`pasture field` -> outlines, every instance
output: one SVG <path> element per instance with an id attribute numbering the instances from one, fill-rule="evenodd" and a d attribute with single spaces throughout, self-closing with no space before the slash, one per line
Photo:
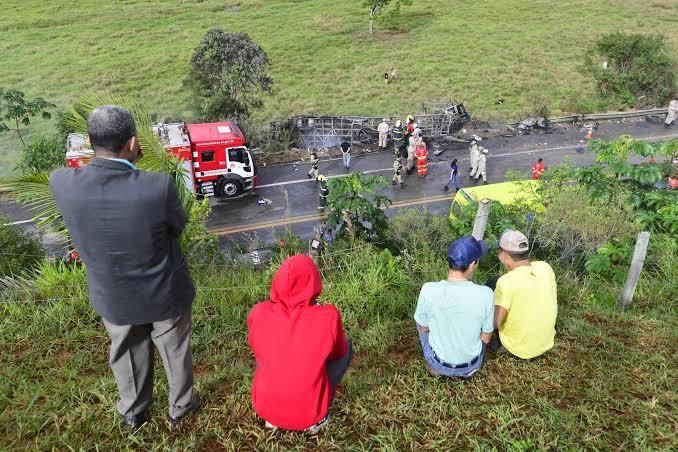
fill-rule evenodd
<path id="1" fill-rule="evenodd" d="M 353 1 L 315 0 L 171 0 L 132 0 L 109 2 L 94 0 L 4 0 L 0 24 L 0 87 L 22 89 L 30 96 L 42 96 L 64 109 L 81 94 L 93 91 L 109 91 L 134 97 L 161 119 L 190 116 L 189 95 L 182 85 L 192 51 L 209 27 L 217 26 L 231 32 L 245 31 L 269 53 L 276 92 L 252 118 L 257 125 L 295 114 L 375 114 L 420 111 L 422 105 L 453 99 L 463 100 L 474 115 L 490 118 L 514 118 L 531 113 L 538 105 L 546 104 L 554 114 L 577 110 L 590 96 L 594 86 L 580 70 L 583 54 L 599 35 L 613 30 L 659 32 L 668 36 L 674 55 L 678 56 L 678 1 L 633 0 L 561 0 L 503 0 L 499 2 L 464 2 L 449 0 L 416 0 L 413 7 L 404 9 L 397 31 L 387 31 L 377 25 L 375 36 L 367 34 L 366 12 Z M 0 176 L 11 172 L 20 144 L 12 133 L 0 135 Z M 401 80 L 385 88 L 382 73 L 395 63 Z M 38 121 L 27 132 L 46 131 L 51 125 Z"/>

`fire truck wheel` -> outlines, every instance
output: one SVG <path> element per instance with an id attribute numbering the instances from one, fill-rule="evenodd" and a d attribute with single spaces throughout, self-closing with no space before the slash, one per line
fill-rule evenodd
<path id="1" fill-rule="evenodd" d="M 220 182 L 220 193 L 221 197 L 230 198 L 240 195 L 243 191 L 243 187 L 242 183 L 236 180 L 227 179 Z"/>

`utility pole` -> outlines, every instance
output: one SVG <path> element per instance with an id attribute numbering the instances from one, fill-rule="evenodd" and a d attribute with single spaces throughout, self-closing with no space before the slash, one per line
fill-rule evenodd
<path id="1" fill-rule="evenodd" d="M 482 240 L 484 237 L 487 225 L 490 210 L 490 206 L 491 202 L 490 199 L 484 198 L 479 202 L 474 224 L 472 236 L 477 240 Z"/>
<path id="2" fill-rule="evenodd" d="M 650 237 L 650 233 L 646 231 L 638 233 L 633 256 L 627 279 L 622 292 L 620 304 L 620 307 L 625 310 L 630 306 L 640 277 L 646 255 Z"/>

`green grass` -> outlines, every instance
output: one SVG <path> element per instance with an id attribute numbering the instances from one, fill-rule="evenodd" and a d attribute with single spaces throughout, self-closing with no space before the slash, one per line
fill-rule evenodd
<path id="1" fill-rule="evenodd" d="M 426 372 L 411 317 L 421 282 L 442 278 L 445 265 L 417 268 L 413 274 L 403 260 L 361 245 L 352 251 L 342 247 L 332 248 L 323 263 L 324 301 L 335 303 L 342 312 L 348 334 L 354 338 L 356 356 L 333 409 L 330 425 L 315 438 L 299 433 L 267 432 L 252 411 L 249 391 L 254 363 L 246 341 L 246 316 L 253 303 L 266 297 L 270 279 L 279 261 L 262 270 L 213 267 L 194 271 L 200 291 L 194 306 L 194 362 L 197 390 L 205 402 L 203 410 L 178 431 L 169 431 L 165 421 L 167 388 L 161 365 L 157 361 L 156 392 L 151 421 L 133 435 L 119 429 L 115 412 L 116 388 L 107 364 L 108 340 L 104 329 L 86 301 L 83 271 L 43 267 L 34 290 L 5 294 L 6 303 L 0 305 L 0 450 L 90 450 L 376 450 L 504 450 L 583 449 L 674 450 L 678 447 L 675 378 L 678 361 L 674 350 L 678 320 L 675 309 L 676 287 L 670 288 L 669 299 L 655 300 L 653 286 L 662 282 L 642 279 L 634 309 L 622 314 L 607 303 L 619 295 L 619 288 L 558 271 L 559 315 L 555 348 L 536 360 L 527 362 L 492 355 L 479 373 L 469 382 L 435 379 Z"/>
<path id="2" fill-rule="evenodd" d="M 188 95 L 181 86 L 192 50 L 209 27 L 218 26 L 228 31 L 246 31 L 270 54 L 276 92 L 253 118 L 259 124 L 298 113 L 377 114 L 418 111 L 422 104 L 453 99 L 464 100 L 473 114 L 489 117 L 513 118 L 530 112 L 536 105 L 547 103 L 553 113 L 572 111 L 578 102 L 592 94 L 593 84 L 578 70 L 585 50 L 600 34 L 614 30 L 659 32 L 667 35 L 674 56 L 678 56 L 678 34 L 672 33 L 678 20 L 678 5 L 644 0 L 588 1 L 506 0 L 499 2 L 414 1 L 414 7 L 404 10 L 399 32 L 381 31 L 368 36 L 366 14 L 354 1 L 313 0 L 291 2 L 284 0 L 197 0 L 104 2 L 93 0 L 50 2 L 35 0 L 5 0 L 0 18 L 0 86 L 24 89 L 29 96 L 42 96 L 64 108 L 83 93 L 102 90 L 130 95 L 163 118 L 188 115 Z M 4 135 L 0 140 L 0 175 L 8 174 L 17 158 L 18 140 Z M 395 62 L 400 76 L 399 84 L 384 88 L 382 73 Z M 30 130 L 44 130 L 48 125 L 38 124 Z M 238 12 L 224 6 L 238 3 Z M 499 97 L 505 100 L 503 105 L 493 104 Z"/>

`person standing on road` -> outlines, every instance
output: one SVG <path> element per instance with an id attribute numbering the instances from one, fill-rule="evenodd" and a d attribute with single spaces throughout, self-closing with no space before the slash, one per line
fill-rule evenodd
<path id="1" fill-rule="evenodd" d="M 416 307 L 414 317 L 427 369 L 432 375 L 467 379 L 473 376 L 483 365 L 485 345 L 491 341 L 493 330 L 493 293 L 491 288 L 473 283 L 472 276 L 478 265 L 479 259 L 487 253 L 488 247 L 484 241 L 479 241 L 470 235 L 457 240 L 448 247 L 447 258 L 449 268 L 447 279 L 442 281 L 425 283 L 421 289 Z"/>
<path id="2" fill-rule="evenodd" d="M 678 95 L 674 95 L 669 105 L 666 119 L 665 120 L 665 126 L 666 128 L 670 127 L 675 120 L 678 116 Z"/>
<path id="3" fill-rule="evenodd" d="M 169 174 L 136 170 L 135 164 L 143 155 L 131 112 L 121 107 L 108 105 L 95 108 L 87 118 L 88 135 L 96 156 L 87 166 L 78 169 L 62 168 L 52 173 L 49 184 L 70 236 L 87 270 L 90 304 L 101 317 L 111 341 L 109 361 L 119 392 L 117 407 L 123 426 L 135 429 L 144 424 L 153 396 L 153 344 L 157 348 L 166 371 L 169 389 L 169 420 L 171 426 L 177 426 L 186 416 L 200 409 L 200 401 L 194 392 L 191 346 L 191 308 L 195 295 L 195 289 L 186 260 L 180 249 L 179 239 L 188 219 L 173 179 Z"/>
<path id="4" fill-rule="evenodd" d="M 404 187 L 403 183 L 402 174 L 403 168 L 402 164 L 401 159 L 400 157 L 397 157 L 394 162 L 394 174 L 392 178 L 392 184 L 395 185 L 398 183 L 402 189 Z"/>
<path id="5" fill-rule="evenodd" d="M 319 192 L 319 204 L 318 209 L 324 210 L 327 205 L 327 199 L 329 195 L 329 190 L 327 186 L 327 181 L 325 176 L 319 175 L 317 179 L 320 183 Z"/>
<path id="6" fill-rule="evenodd" d="M 318 169 L 318 165 L 319 159 L 317 153 L 317 149 L 313 148 L 310 154 L 310 169 L 308 173 L 308 177 L 317 180 L 319 173 Z"/>
<path id="7" fill-rule="evenodd" d="M 450 177 L 447 183 L 444 187 L 444 190 L 448 192 L 450 184 L 454 183 L 455 188 L 455 192 L 459 190 L 458 175 L 458 170 L 457 159 L 454 159 L 451 163 L 450 168 L 451 172 Z"/>
<path id="8" fill-rule="evenodd" d="M 417 167 L 418 177 L 426 177 L 427 175 L 428 151 L 425 142 L 419 137 L 415 154 L 417 161 Z"/>
<path id="9" fill-rule="evenodd" d="M 350 166 L 351 157 L 350 150 L 351 152 L 351 147 L 350 143 L 343 141 L 340 146 L 342 154 L 343 166 L 348 170 Z"/>
<path id="10" fill-rule="evenodd" d="M 471 177 L 474 179 L 474 183 L 478 182 L 481 176 L 484 184 L 487 184 L 486 171 L 486 156 L 488 152 L 487 148 L 480 147 L 480 156 L 479 156 L 475 173 L 472 173 Z"/>
<path id="11" fill-rule="evenodd" d="M 533 165 L 532 170 L 533 179 L 538 181 L 542 174 L 545 170 L 545 166 L 542 158 L 539 158 L 537 162 Z"/>
<path id="12" fill-rule="evenodd" d="M 394 150 L 396 157 L 400 156 L 401 150 L 403 143 L 404 130 L 401 124 L 401 120 L 396 120 L 394 127 L 392 129 L 391 133 L 393 141 Z"/>
<path id="13" fill-rule="evenodd" d="M 386 149 L 388 137 L 388 133 L 390 128 L 386 119 L 384 118 L 380 124 L 378 125 L 377 130 L 379 134 L 379 146 L 382 150 Z"/>
<path id="14" fill-rule="evenodd" d="M 416 147 L 417 143 L 417 140 L 411 133 L 408 138 L 407 156 L 406 167 L 406 171 L 408 175 L 411 174 L 414 168 L 415 164 L 414 165 Z"/>
<path id="15" fill-rule="evenodd" d="M 468 177 L 472 177 L 477 168 L 478 162 L 480 155 L 480 150 L 478 146 L 476 141 L 472 141 L 470 149 L 469 148 L 470 154 L 469 158 L 471 166 L 469 170 L 470 176 Z"/>

